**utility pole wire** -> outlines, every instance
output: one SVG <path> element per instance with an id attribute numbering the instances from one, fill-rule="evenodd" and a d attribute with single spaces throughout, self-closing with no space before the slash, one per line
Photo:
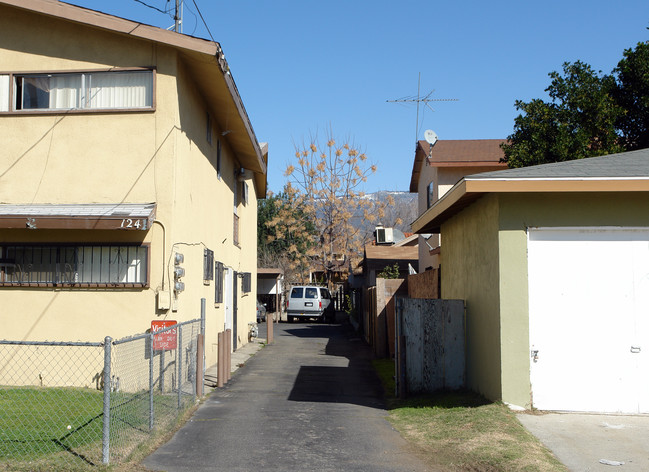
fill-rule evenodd
<path id="1" fill-rule="evenodd" d="M 154 6 L 148 4 L 141 0 L 134 0 L 134 1 L 143 5 L 147 7 L 157 11 L 166 15 L 170 12 L 169 11 L 165 11 L 158 8 Z"/>
<path id="2" fill-rule="evenodd" d="M 179 15 L 179 0 L 176 0 L 176 4 L 174 12 L 173 18 L 175 22 L 174 29 L 176 32 L 180 32 L 180 27 L 182 23 L 182 19 Z M 196 0 L 192 0 L 197 12 L 201 19 L 206 29 L 209 36 L 213 42 L 216 42 L 196 2 Z M 170 14 L 170 9 L 163 10 L 159 8 L 152 5 L 147 4 L 142 0 L 134 0 L 134 1 L 143 5 L 166 15 Z M 167 4 L 171 1 L 167 0 Z"/>
<path id="3" fill-rule="evenodd" d="M 213 42 L 217 42 L 216 41 L 212 35 L 210 30 L 195 0 L 192 0 L 193 3 L 196 8 L 196 10 L 200 17 L 210 37 Z"/>

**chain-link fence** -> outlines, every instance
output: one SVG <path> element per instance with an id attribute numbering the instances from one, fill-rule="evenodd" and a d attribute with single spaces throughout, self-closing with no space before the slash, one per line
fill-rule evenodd
<path id="1" fill-rule="evenodd" d="M 113 341 L 109 336 L 101 343 L 0 341 L 0 467 L 29 470 L 70 470 L 123 461 L 154 431 L 159 431 L 171 426 L 182 411 L 194 403 L 203 378 L 203 372 L 196 372 L 203 364 L 197 357 L 203 350 L 198 348 L 202 323 L 198 319 L 162 328 L 158 331 Z"/>

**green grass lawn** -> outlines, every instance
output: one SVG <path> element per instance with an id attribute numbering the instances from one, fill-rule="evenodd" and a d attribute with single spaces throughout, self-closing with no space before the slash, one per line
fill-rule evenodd
<path id="1" fill-rule="evenodd" d="M 91 389 L 67 388 L 31 388 L 0 388 L 0 470 L 72 470 L 76 467 L 85 468 L 93 464 L 102 464 L 103 410 L 103 392 Z M 111 462 L 115 462 L 128 456 L 139 443 L 147 439 L 150 435 L 149 424 L 150 400 L 148 392 L 130 393 L 114 391 L 111 395 L 111 417 L 110 430 Z M 176 395 L 155 394 L 154 399 L 155 428 L 163 428 L 174 420 L 178 413 Z"/>
<path id="2" fill-rule="evenodd" d="M 440 470 L 486 472 L 497 471 L 528 472 L 563 472 L 568 471 L 538 440 L 521 425 L 514 414 L 502 403 L 489 401 L 472 392 L 443 392 L 435 394 L 414 396 L 405 400 L 394 398 L 394 364 L 392 360 L 377 360 L 374 365 L 384 385 L 389 412 L 389 420 L 405 439 L 412 443 L 427 463 Z"/>

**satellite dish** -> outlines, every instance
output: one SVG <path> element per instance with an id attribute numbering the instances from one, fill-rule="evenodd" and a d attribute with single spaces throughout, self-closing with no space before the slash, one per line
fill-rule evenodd
<path id="1" fill-rule="evenodd" d="M 426 130 L 424 134 L 425 140 L 432 146 L 437 142 L 438 138 L 437 134 L 432 130 Z"/>

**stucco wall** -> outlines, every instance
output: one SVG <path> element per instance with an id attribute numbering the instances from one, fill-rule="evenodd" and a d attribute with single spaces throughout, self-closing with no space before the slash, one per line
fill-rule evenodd
<path id="1" fill-rule="evenodd" d="M 427 187 L 429 183 L 434 182 L 433 189 L 433 196 L 431 205 L 439 199 L 454 186 L 457 182 L 461 180 L 464 176 L 493 170 L 493 167 L 475 167 L 471 166 L 457 167 L 437 167 L 423 164 L 421 170 L 418 187 L 418 216 L 427 210 Z M 436 254 L 430 254 L 430 248 L 434 249 L 442 244 L 440 235 L 434 233 L 426 242 L 422 236 L 419 236 L 419 266 L 421 271 L 428 267 L 437 268 L 440 263 L 440 257 Z"/>
<path id="2" fill-rule="evenodd" d="M 498 281 L 499 272 L 498 257 L 498 199 L 494 196 L 488 196 L 479 200 L 442 225 L 444 244 L 441 256 L 441 298 L 466 300 L 467 371 L 467 387 L 475 390 L 490 398 L 500 398 L 501 393 L 500 380 L 501 359 L 500 348 L 499 292 Z"/>
<path id="3" fill-rule="evenodd" d="M 3 339 L 100 341 L 106 334 L 116 338 L 145 331 L 153 319 L 189 320 L 200 316 L 200 298 L 207 299 L 206 352 L 208 366 L 216 361 L 216 335 L 224 327 L 224 304 L 214 305 L 214 281 L 203 283 L 203 248 L 213 249 L 216 260 L 239 272 L 252 272 L 251 292 L 244 296 L 238 279 L 238 345 L 247 342 L 247 322 L 255 320 L 256 266 L 256 196 L 250 172 L 245 176 L 250 191 L 248 204 L 237 208 L 240 219 L 239 244 L 233 244 L 234 170 L 241 167 L 220 128 L 213 124 L 213 144 L 206 142 L 206 105 L 176 51 L 167 47 L 58 20 L 31 15 L 0 6 L 0 73 L 104 69 L 115 67 L 152 66 L 156 68 L 156 110 L 131 113 L 67 113 L 43 115 L 0 115 L 0 127 L 4 138 L 0 166 L 0 201 L 10 203 L 157 203 L 156 222 L 147 232 L 0 230 L 0 242 L 140 242 L 151 243 L 149 289 L 98 289 L 0 288 L 0 301 L 8 320 L 3 326 Z M 185 290 L 178 297 L 175 311 L 156 311 L 156 291 L 171 291 L 173 263 L 171 257 L 175 251 L 185 254 Z M 216 141 L 222 138 L 222 177 L 219 181 L 216 170 Z"/>
<path id="4" fill-rule="evenodd" d="M 500 231 L 499 237 L 500 255 L 500 296 L 502 328 L 502 401 L 525 407 L 530 405 L 528 288 L 527 271 L 527 227 L 626 226 L 649 227 L 649 214 L 646 210 L 649 204 L 649 194 L 605 194 L 601 193 L 579 194 L 503 194 L 499 195 L 500 207 L 499 219 Z M 606 254 L 593 254 L 593 257 L 602 261 L 602 270 L 606 270 Z"/>
<path id="5" fill-rule="evenodd" d="M 418 240 L 418 257 L 420 271 L 428 267 L 439 267 L 439 260 L 437 255 L 431 255 L 429 251 L 439 245 L 439 235 L 432 234 L 428 239 L 428 244 L 423 236 L 419 235 Z M 438 168 L 427 165 L 423 162 L 422 165 L 418 183 L 418 217 L 427 210 L 427 187 L 429 183 L 437 180 Z M 438 198 L 435 192 L 435 198 Z M 434 192 L 437 191 L 435 186 Z"/>

